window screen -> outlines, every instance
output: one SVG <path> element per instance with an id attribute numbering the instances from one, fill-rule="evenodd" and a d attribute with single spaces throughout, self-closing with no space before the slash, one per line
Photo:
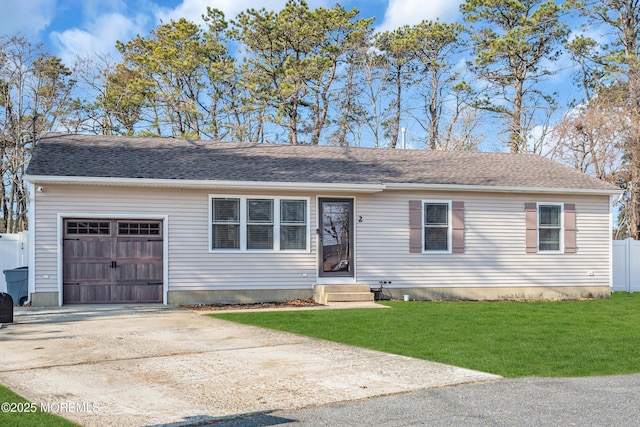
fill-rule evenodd
<path id="1" fill-rule="evenodd" d="M 212 201 L 212 245 L 213 249 L 240 249 L 240 199 L 236 198 L 214 198 Z"/>
<path id="2" fill-rule="evenodd" d="M 561 212 L 562 210 L 560 205 L 540 205 L 538 217 L 539 219 L 539 227 L 538 231 L 539 235 L 539 251 L 560 251 L 561 220 Z"/>
<path id="3" fill-rule="evenodd" d="M 424 251 L 449 251 L 449 203 L 424 203 Z"/>

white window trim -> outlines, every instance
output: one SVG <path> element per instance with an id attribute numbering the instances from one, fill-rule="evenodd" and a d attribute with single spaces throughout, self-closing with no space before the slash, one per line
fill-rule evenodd
<path id="1" fill-rule="evenodd" d="M 427 254 L 452 254 L 452 200 L 425 199 L 421 201 L 422 205 L 422 215 L 421 222 L 422 220 L 421 239 L 422 253 Z M 447 250 L 425 250 L 425 229 L 426 225 L 425 221 L 426 213 L 426 204 L 448 204 L 447 227 Z"/>
<path id="2" fill-rule="evenodd" d="M 310 225 L 310 197 L 282 196 L 254 195 L 218 194 L 209 194 L 208 201 L 208 244 L 210 253 L 236 253 L 240 252 L 245 253 L 310 253 L 311 244 Z M 212 201 L 216 198 L 220 198 L 239 199 L 240 207 L 240 229 L 239 233 L 240 245 L 239 249 L 213 249 L 212 232 L 213 220 Z M 247 210 L 247 199 L 268 199 L 273 201 L 274 216 L 273 221 L 273 249 L 247 249 L 247 227 L 248 223 Z M 301 200 L 306 202 L 306 248 L 302 249 L 280 249 L 280 212 L 281 208 L 280 203 L 281 200 Z"/>
<path id="3" fill-rule="evenodd" d="M 537 202 L 536 210 L 536 214 L 537 246 L 537 253 L 548 254 L 553 254 L 564 253 L 564 202 Z M 559 250 L 540 250 L 540 241 L 540 206 L 560 206 L 560 218 L 559 241 Z"/>

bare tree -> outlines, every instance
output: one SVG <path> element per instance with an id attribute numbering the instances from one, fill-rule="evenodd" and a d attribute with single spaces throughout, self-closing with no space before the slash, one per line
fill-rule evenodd
<path id="1" fill-rule="evenodd" d="M 75 105 L 71 99 L 71 93 L 74 83 L 69 69 L 57 58 L 44 53 L 41 45 L 32 43 L 23 36 L 0 37 L 0 139 L 2 190 L 0 197 L 0 231 L 11 233 L 22 231 L 27 228 L 27 192 L 23 177 L 38 135 L 42 132 L 56 128 Z"/>
<path id="2" fill-rule="evenodd" d="M 577 3 L 582 13 L 587 16 L 590 25 L 601 26 L 612 36 L 609 44 L 600 44 L 583 37 L 572 53 L 586 53 L 582 65 L 597 65 L 585 69 L 584 80 L 592 85 L 591 92 L 615 104 L 616 108 L 609 119 L 616 120 L 621 117 L 625 118 L 624 126 L 618 129 L 619 134 L 624 135 L 623 146 L 624 154 L 622 158 L 625 171 L 620 177 L 626 181 L 627 191 L 624 209 L 628 222 L 629 236 L 640 241 L 640 0 L 604 0 L 600 2 Z"/>
<path id="3" fill-rule="evenodd" d="M 617 102 L 607 102 L 603 96 L 592 99 L 588 104 L 578 106 L 568 113 L 560 124 L 554 127 L 552 139 L 556 141 L 550 157 L 570 165 L 583 172 L 591 174 L 597 178 L 613 182 L 621 172 L 623 151 L 625 141 L 628 137 L 630 129 L 628 117 L 621 109 Z"/>

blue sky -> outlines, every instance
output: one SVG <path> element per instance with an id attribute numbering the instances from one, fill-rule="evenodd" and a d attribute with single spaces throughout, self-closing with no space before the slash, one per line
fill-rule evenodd
<path id="1" fill-rule="evenodd" d="M 61 58 L 67 66 L 72 67 L 77 57 L 93 57 L 97 55 L 108 54 L 117 59 L 115 44 L 118 40 L 126 42 L 138 35 L 145 36 L 160 23 L 183 17 L 191 21 L 199 23 L 208 6 L 222 10 L 228 19 L 234 18 L 239 12 L 252 8 L 265 8 L 277 11 L 282 9 L 287 0 L 264 0 L 257 2 L 253 0 L 0 0 L 0 34 L 10 35 L 19 32 L 35 41 L 43 42 L 48 52 Z M 333 7 L 337 2 L 348 9 L 357 8 L 363 18 L 374 17 L 376 30 L 387 30 L 418 23 L 423 20 L 440 20 L 446 22 L 462 21 L 458 6 L 465 0 L 307 0 L 311 7 Z M 552 65 L 558 72 L 543 83 L 546 93 L 557 92 L 556 99 L 560 107 L 555 117 L 568 109 L 568 102 L 578 95 L 571 81 L 571 75 L 577 68 L 565 54 L 560 60 Z M 586 34 L 602 41 L 606 37 L 596 28 L 590 28 Z M 493 141 L 499 146 L 498 138 L 489 130 L 485 139 Z M 408 124 L 408 134 L 417 134 L 421 132 L 419 128 L 412 129 Z M 487 128 L 494 130 L 492 122 L 486 122 Z"/>
<path id="2" fill-rule="evenodd" d="M 0 27 L 5 35 L 20 32 L 33 40 L 43 42 L 49 52 L 62 58 L 66 64 L 72 64 L 75 57 L 113 52 L 116 40 L 127 41 L 138 34 L 145 35 L 161 21 L 165 22 L 182 17 L 198 23 L 207 6 L 221 9 L 229 20 L 245 9 L 263 7 L 273 10 L 280 10 L 287 0 L 265 0 L 258 2 L 250 0 L 1 0 Z M 356 7 L 363 17 L 375 17 L 376 28 L 383 30 L 396 28 L 406 24 L 415 24 L 425 19 L 451 22 L 460 18 L 458 8 L 462 0 L 343 0 L 338 2 L 349 9 Z M 307 0 L 311 7 L 332 7 L 336 0 Z"/>

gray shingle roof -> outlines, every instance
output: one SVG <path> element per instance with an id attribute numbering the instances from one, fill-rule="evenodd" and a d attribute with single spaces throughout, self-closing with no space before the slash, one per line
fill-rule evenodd
<path id="1" fill-rule="evenodd" d="M 27 172 L 28 176 L 112 178 L 136 178 L 172 180 L 238 181 L 306 183 L 381 184 L 428 184 L 553 189 L 615 190 L 614 186 L 538 155 L 476 152 L 452 152 L 413 150 L 302 146 L 179 140 L 175 139 L 61 134 L 48 134 L 39 140 Z"/>

